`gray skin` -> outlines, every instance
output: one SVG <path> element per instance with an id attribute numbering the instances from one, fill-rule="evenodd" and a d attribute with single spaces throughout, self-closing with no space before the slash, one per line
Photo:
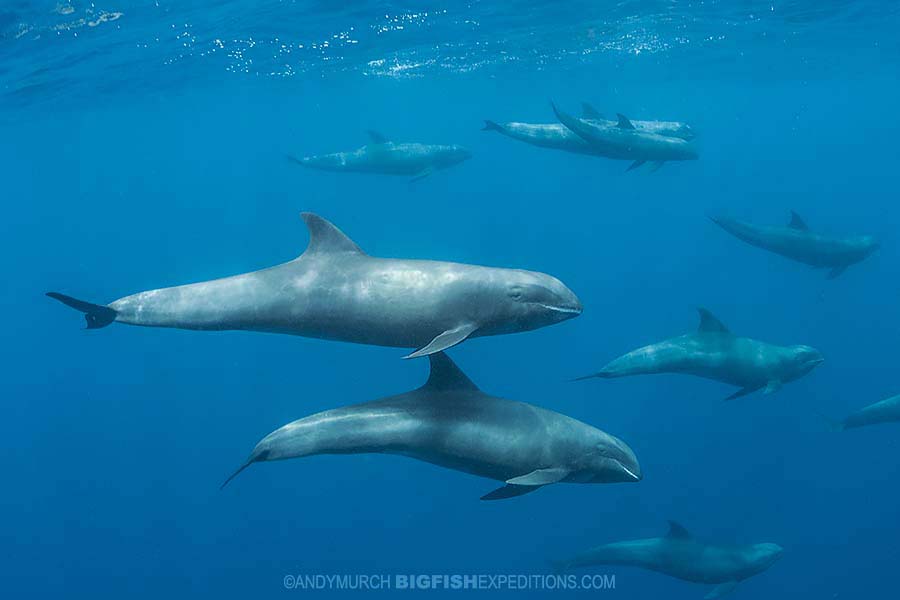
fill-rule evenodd
<path id="1" fill-rule="evenodd" d="M 277 333 L 390 347 L 421 348 L 409 357 L 423 356 L 452 346 L 472 337 L 527 331 L 573 318 L 583 311 L 577 296 L 556 278 L 538 272 L 433 261 L 378 258 L 367 255 L 337 227 L 315 214 L 302 214 L 311 234 L 308 249 L 295 260 L 270 268 L 216 280 L 142 292 L 100 306 L 55 293 L 48 295 L 86 314 L 88 328 L 98 328 L 116 322 L 142 326 L 203 330 L 242 330 Z"/>
<path id="2" fill-rule="evenodd" d="M 641 470 L 633 452 L 624 442 L 580 421 L 533 405 L 493 397 L 480 391 L 443 352 L 430 355 L 431 374 L 425 385 L 413 391 L 379 400 L 329 410 L 295 421 L 272 432 L 256 445 L 245 464 L 226 480 L 223 487 L 245 468 L 256 462 L 279 460 L 325 454 L 353 454 L 376 453 L 402 455 L 450 469 L 504 482 L 502 487 L 481 498 L 491 500 L 522 495 L 554 483 L 611 483 L 640 481 Z"/>
<path id="3" fill-rule="evenodd" d="M 661 135 L 640 130 L 620 113 L 617 125 L 612 127 L 563 113 L 553 104 L 554 112 L 561 123 L 592 146 L 595 150 L 608 158 L 634 161 L 628 170 L 636 168 L 649 161 L 657 168 L 667 161 L 697 160 L 698 154 L 693 144 L 683 138 Z"/>
<path id="4" fill-rule="evenodd" d="M 312 156 L 303 158 L 288 157 L 293 161 L 303 166 L 320 170 L 343 172 L 366 173 L 406 176 L 412 177 L 413 181 L 421 179 L 436 171 L 457 165 L 471 158 L 471 152 L 459 145 L 435 145 L 416 143 L 396 143 L 375 132 L 370 131 L 371 143 L 354 151 Z"/>
<path id="5" fill-rule="evenodd" d="M 851 414 L 842 421 L 834 424 L 834 428 L 839 431 L 884 423 L 891 423 L 900 422 L 900 394 L 870 405 Z"/>
<path id="6" fill-rule="evenodd" d="M 741 546 L 732 546 L 709 544 L 696 539 L 677 523 L 670 522 L 670 530 L 665 537 L 618 542 L 596 547 L 565 561 L 556 564 L 563 569 L 594 566 L 621 565 L 647 569 L 679 579 L 695 583 L 718 585 L 705 598 L 719 598 L 733 590 L 738 583 L 768 569 L 779 559 L 784 550 L 778 544 L 764 543 Z"/>
<path id="7" fill-rule="evenodd" d="M 734 399 L 762 389 L 768 394 L 775 392 L 785 383 L 793 381 L 807 374 L 824 361 L 819 351 L 808 346 L 800 345 L 784 347 L 734 335 L 706 309 L 699 309 L 701 321 L 697 332 L 676 337 L 637 349 L 614 360 L 597 373 L 578 379 L 601 378 L 615 378 L 637 375 L 667 373 L 682 373 L 727 383 L 742 388 L 726 399 Z"/>
<path id="8" fill-rule="evenodd" d="M 849 266 L 861 262 L 875 252 L 881 245 L 871 236 L 830 236 L 811 232 L 801 217 L 792 211 L 792 217 L 788 226 L 761 226 L 722 217 L 711 217 L 712 221 L 731 234 L 747 243 L 813 267 L 830 269 L 828 278 L 832 279 L 843 273 Z"/>
<path id="9" fill-rule="evenodd" d="M 512 138 L 535 146 L 575 153 L 606 157 L 608 153 L 604 148 L 592 145 L 561 123 L 547 124 L 534 124 L 513 122 L 499 123 L 492 121 L 485 121 L 484 131 L 495 131 Z M 684 123 L 663 121 L 636 121 L 631 122 L 638 131 L 690 140 L 696 136 L 690 126 Z M 618 122 L 606 120 L 590 104 L 584 103 L 583 119 L 602 127 L 615 127 Z"/>

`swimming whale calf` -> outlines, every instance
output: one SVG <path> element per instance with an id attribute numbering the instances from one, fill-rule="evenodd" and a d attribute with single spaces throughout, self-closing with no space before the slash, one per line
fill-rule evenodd
<path id="1" fill-rule="evenodd" d="M 775 392 L 785 383 L 795 380 L 807 374 L 825 360 L 815 348 L 803 345 L 784 347 L 734 335 L 709 311 L 701 308 L 699 329 L 694 333 L 679 336 L 637 349 L 610 362 L 600 372 L 577 379 L 622 377 L 636 375 L 666 373 L 683 373 L 719 381 L 741 387 L 726 400 L 740 397 L 762 389 L 768 394 Z"/>
<path id="2" fill-rule="evenodd" d="M 513 122 L 502 123 L 486 120 L 483 131 L 496 131 L 511 138 L 536 146 L 574 153 L 608 157 L 608 152 L 605 148 L 590 144 L 561 123 L 543 124 L 536 124 Z M 684 123 L 663 121 L 635 121 L 631 122 L 637 130 L 660 135 L 676 137 L 687 140 L 693 139 L 695 135 L 690 126 Z M 583 103 L 583 118 L 601 126 L 610 127 L 616 126 L 617 122 L 607 120 L 589 104 Z"/>
<path id="3" fill-rule="evenodd" d="M 876 424 L 900 422 L 900 394 L 875 403 L 865 407 L 851 414 L 841 421 L 832 423 L 833 428 L 837 431 L 842 431 Z"/>
<path id="4" fill-rule="evenodd" d="M 811 232 L 805 222 L 797 213 L 792 211 L 789 226 L 760 226 L 737 220 L 720 217 L 710 217 L 712 221 L 731 234 L 747 243 L 816 268 L 826 268 L 830 270 L 827 278 L 832 279 L 842 274 L 849 266 L 861 262 L 881 247 L 874 237 L 865 235 L 847 236 L 830 236 Z"/>
<path id="5" fill-rule="evenodd" d="M 596 547 L 570 559 L 554 563 L 562 570 L 580 567 L 615 565 L 631 566 L 651 570 L 679 579 L 695 583 L 717 585 L 705 598 L 710 599 L 719 598 L 734 590 L 740 582 L 766 570 L 778 560 L 784 551 L 779 545 L 772 543 L 762 543 L 738 546 L 709 544 L 696 539 L 681 525 L 670 521 L 669 533 L 664 537 L 617 542 Z"/>
<path id="6" fill-rule="evenodd" d="M 431 375 L 423 386 L 413 391 L 379 400 L 325 411 L 297 420 L 270 433 L 258 443 L 245 463 L 226 480 L 222 488 L 252 463 L 327 454 L 380 453 L 402 455 L 447 468 L 504 482 L 503 486 L 483 496 L 483 500 L 503 499 L 522 495 L 555 483 L 610 483 L 639 481 L 643 475 L 633 451 L 622 441 L 592 426 L 555 412 L 524 403 L 490 396 L 479 390 L 445 353 L 429 355 Z"/>
<path id="7" fill-rule="evenodd" d="M 140 292 L 101 306 L 51 291 L 48 295 L 84 313 L 89 330 L 104 327 L 114 322 L 143 326 L 203 330 L 241 330 L 278 333 L 392 347 L 419 348 L 407 358 L 421 357 L 453 346 L 468 338 L 531 330 L 579 316 L 583 308 L 575 294 L 553 276 L 536 272 L 434 261 L 379 258 L 368 256 L 349 238 L 329 221 L 311 213 L 301 214 L 310 232 L 309 246 L 301 256 L 289 262 L 262 270 L 205 282 Z"/>
<path id="8" fill-rule="evenodd" d="M 436 145 L 416 143 L 397 143 L 374 131 L 368 131 L 372 143 L 353 151 L 311 156 L 302 158 L 290 156 L 288 158 L 300 165 L 318 170 L 410 176 L 415 181 L 426 177 L 435 171 L 453 166 L 471 158 L 471 152 L 459 145 Z"/>
<path id="9" fill-rule="evenodd" d="M 556 105 L 552 104 L 553 111 L 561 123 L 584 140 L 598 152 L 609 158 L 633 161 L 627 170 L 635 169 L 649 161 L 653 161 L 654 171 L 668 161 L 696 160 L 699 156 L 693 144 L 685 139 L 639 130 L 625 115 L 617 114 L 618 120 L 616 126 L 609 126 L 590 120 L 575 117 L 559 110 Z"/>

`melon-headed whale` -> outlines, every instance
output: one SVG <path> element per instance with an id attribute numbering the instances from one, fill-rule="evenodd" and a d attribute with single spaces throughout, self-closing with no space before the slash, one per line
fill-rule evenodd
<path id="1" fill-rule="evenodd" d="M 600 483 L 637 482 L 643 476 L 633 451 L 622 441 L 594 427 L 558 413 L 525 403 L 492 397 L 479 390 L 445 353 L 430 354 L 430 376 L 423 386 L 413 391 L 379 400 L 329 410 L 294 421 L 270 433 L 257 444 L 244 464 L 226 480 L 222 487 L 252 463 L 327 454 L 380 453 L 402 455 L 447 468 L 504 482 L 503 486 L 484 496 L 483 500 L 503 499 L 525 494 L 554 483 Z"/>
<path id="2" fill-rule="evenodd" d="M 669 533 L 664 537 L 617 542 L 595 547 L 568 560 L 556 562 L 556 566 L 561 569 L 595 566 L 620 565 L 647 569 L 690 582 L 717 586 L 704 597 L 710 599 L 719 598 L 734 590 L 739 583 L 768 569 L 779 559 L 784 549 L 773 542 L 739 546 L 710 544 L 697 540 L 681 525 L 670 521 Z"/>
<path id="3" fill-rule="evenodd" d="M 891 423 L 900 422 L 900 394 L 865 407 L 851 414 L 841 421 L 832 423 L 834 429 L 838 431 L 885 423 Z"/>
<path id="4" fill-rule="evenodd" d="M 575 153 L 606 157 L 610 157 L 606 149 L 589 143 L 561 123 L 537 124 L 514 122 L 498 123 L 486 119 L 483 131 L 496 131 L 506 136 L 535 146 Z M 664 121 L 641 121 L 635 120 L 631 122 L 637 130 L 659 135 L 675 137 L 687 140 L 692 140 L 696 136 L 690 126 L 684 123 Z M 583 113 L 582 118 L 600 126 L 613 127 L 617 125 L 617 121 L 607 121 L 591 104 L 583 103 Z"/>
<path id="5" fill-rule="evenodd" d="M 734 399 L 762 389 L 768 394 L 777 391 L 783 384 L 804 376 L 824 360 L 819 350 L 803 345 L 784 347 L 734 335 L 710 311 L 700 308 L 700 326 L 696 332 L 679 336 L 637 349 L 614 360 L 597 373 L 578 379 L 601 378 L 613 378 L 636 375 L 666 373 L 683 373 L 723 382 L 742 388 L 726 399 Z"/>
<path id="6" fill-rule="evenodd" d="M 527 331 L 579 316 L 583 308 L 574 293 L 554 277 L 538 272 L 436 261 L 378 258 L 367 255 L 331 222 L 311 213 L 301 214 L 310 232 L 309 246 L 301 256 L 289 262 L 266 269 L 211 281 L 147 291 L 124 297 L 103 307 L 51 291 L 48 295 L 85 314 L 88 329 L 102 328 L 114 322 L 143 326 L 203 330 L 242 330 L 278 333 L 391 347 L 418 348 L 409 358 L 427 355 L 450 347 L 472 337 Z"/>
<path id="7" fill-rule="evenodd" d="M 881 247 L 875 238 L 867 235 L 845 236 L 830 236 L 811 232 L 805 222 L 797 213 L 792 211 L 790 223 L 786 226 L 761 226 L 722 217 L 711 217 L 712 221 L 731 234 L 747 243 L 816 268 L 830 269 L 828 278 L 832 279 L 839 276 L 850 266 L 864 260 Z"/>
<path id="8" fill-rule="evenodd" d="M 287 157 L 300 165 L 319 170 L 409 176 L 414 181 L 426 177 L 435 171 L 453 166 L 471 158 L 471 152 L 459 145 L 438 145 L 415 143 L 400 143 L 391 141 L 377 132 L 369 131 L 370 143 L 354 151 L 333 153 L 299 158 L 292 156 Z"/>
<path id="9" fill-rule="evenodd" d="M 668 161 L 696 160 L 698 156 L 695 146 L 689 141 L 680 137 L 669 136 L 638 129 L 628 118 L 621 114 L 617 114 L 618 122 L 613 126 L 586 119 L 574 117 L 561 111 L 553 103 L 552 108 L 558 120 L 566 127 L 585 141 L 597 152 L 608 158 L 633 161 L 627 170 L 634 169 L 649 161 L 653 162 L 654 171 Z"/>

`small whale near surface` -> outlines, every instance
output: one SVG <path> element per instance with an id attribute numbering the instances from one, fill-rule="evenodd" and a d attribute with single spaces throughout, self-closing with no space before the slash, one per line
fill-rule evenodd
<path id="1" fill-rule="evenodd" d="M 726 231 L 746 243 L 815 268 L 829 269 L 827 279 L 833 279 L 841 275 L 849 267 L 866 259 L 880 248 L 880 244 L 873 236 L 863 235 L 840 236 L 820 234 L 811 231 L 805 221 L 796 212 L 792 211 L 790 221 L 787 226 L 763 226 L 724 217 L 710 216 L 712 221 Z"/>
<path id="2" fill-rule="evenodd" d="M 412 177 L 411 181 L 421 180 L 438 170 L 449 168 L 470 159 L 472 155 L 470 151 L 460 145 L 444 145 L 400 142 L 394 142 L 377 132 L 369 131 L 370 143 L 354 151 L 341 152 L 304 157 L 300 158 L 289 155 L 289 160 L 307 168 L 327 171 L 407 176 Z"/>
<path id="3" fill-rule="evenodd" d="M 704 597 L 708 599 L 720 598 L 733 591 L 740 582 L 761 573 L 771 567 L 783 554 L 782 546 L 772 543 L 761 543 L 746 545 L 724 545 L 708 543 L 699 540 L 678 523 L 670 521 L 669 532 L 662 537 L 617 542 L 598 546 L 566 560 L 553 562 L 558 570 L 596 566 L 620 565 L 641 568 L 661 573 L 684 581 L 717 586 Z"/>
<path id="4" fill-rule="evenodd" d="M 622 441 L 592 426 L 559 413 L 521 402 L 493 397 L 481 391 L 443 352 L 430 355 L 430 376 L 423 386 L 413 391 L 379 400 L 332 409 L 294 421 L 265 436 L 255 447 L 246 462 L 223 483 L 222 488 L 253 463 L 328 454 L 352 454 L 377 453 L 401 455 L 447 468 L 504 482 L 503 486 L 484 496 L 482 500 L 504 499 L 522 495 L 555 483 L 626 483 L 642 480 L 640 466 L 632 450 Z"/>
<path id="5" fill-rule="evenodd" d="M 634 350 L 612 361 L 596 373 L 578 378 L 582 380 L 593 378 L 614 378 L 638 375 L 668 373 L 681 373 L 724 382 L 741 388 L 726 399 L 730 400 L 761 390 L 768 394 L 778 391 L 783 384 L 803 377 L 825 360 L 819 351 L 807 345 L 780 346 L 736 335 L 730 332 L 726 326 L 708 310 L 699 308 L 700 323 L 696 332 L 675 337 Z"/>
<path id="6" fill-rule="evenodd" d="M 900 422 L 900 395 L 896 395 L 869 405 L 852 413 L 840 421 L 828 420 L 833 430 L 842 431 L 881 424 Z"/>
<path id="7" fill-rule="evenodd" d="M 85 314 L 88 329 L 98 329 L 115 322 L 141 326 L 202 330 L 237 330 L 276 333 L 383 346 L 419 349 L 407 357 L 420 357 L 449 348 L 471 337 L 527 331 L 568 320 L 581 314 L 582 306 L 576 295 L 555 277 L 539 272 L 437 261 L 380 258 L 369 256 L 333 224 L 313 213 L 302 213 L 311 237 L 306 251 L 297 259 L 266 269 L 210 281 L 146 291 L 121 298 L 105 306 L 90 303 L 53 291 L 47 295 Z"/>

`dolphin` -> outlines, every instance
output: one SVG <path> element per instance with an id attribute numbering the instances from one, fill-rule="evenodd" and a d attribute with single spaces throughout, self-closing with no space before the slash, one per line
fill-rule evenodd
<path id="1" fill-rule="evenodd" d="M 851 414 L 841 421 L 832 423 L 833 427 L 836 431 L 840 431 L 872 425 L 886 423 L 900 422 L 900 394 L 875 403 L 865 407 Z"/>
<path id="2" fill-rule="evenodd" d="M 47 295 L 85 314 L 88 329 L 97 329 L 115 322 L 151 327 L 164 327 L 197 330 L 243 330 L 278 333 L 383 346 L 419 349 L 406 357 L 413 358 L 444 350 L 471 337 L 527 331 L 579 316 L 583 308 L 575 294 L 554 277 L 538 272 L 433 261 L 378 258 L 369 256 L 332 223 L 312 213 L 302 213 L 311 237 L 306 251 L 296 259 L 270 268 L 216 280 L 142 292 L 122 298 L 103 307 L 52 291 Z"/>
<path id="3" fill-rule="evenodd" d="M 639 130 L 628 118 L 621 114 L 617 114 L 618 121 L 615 126 L 609 126 L 586 119 L 582 119 L 563 113 L 552 103 L 553 110 L 558 120 L 566 127 L 608 158 L 634 161 L 627 170 L 632 170 L 649 161 L 654 162 L 654 171 L 668 161 L 694 160 L 698 158 L 698 154 L 693 144 L 685 139 Z"/>
<path id="4" fill-rule="evenodd" d="M 486 119 L 483 131 L 495 131 L 512 138 L 535 146 L 560 150 L 573 153 L 607 157 L 608 153 L 604 148 L 590 144 L 561 123 L 543 124 L 534 124 L 514 122 L 499 123 Z M 655 134 L 690 140 L 695 137 L 693 130 L 686 123 L 662 121 L 635 121 L 631 121 L 637 130 Z M 606 120 L 591 104 L 583 103 L 583 113 L 582 118 L 600 126 L 615 127 L 618 122 Z"/>
<path id="5" fill-rule="evenodd" d="M 720 598 L 734 590 L 739 583 L 768 569 L 779 559 L 784 550 L 774 542 L 739 546 L 730 546 L 710 544 L 699 541 L 678 523 L 671 521 L 667 536 L 662 537 L 619 542 L 598 546 L 568 560 L 555 563 L 560 569 L 605 565 L 621 565 L 647 569 L 690 582 L 717 585 L 705 598 L 709 599 Z"/>
<path id="6" fill-rule="evenodd" d="M 471 158 L 471 152 L 459 145 L 435 145 L 416 143 L 399 143 L 391 141 L 378 132 L 368 131 L 371 143 L 353 151 L 311 156 L 302 158 L 288 156 L 289 159 L 303 166 L 319 170 L 409 176 L 416 181 L 428 176 L 435 171 L 453 166 Z"/>
<path id="7" fill-rule="evenodd" d="M 504 482 L 503 486 L 483 496 L 482 500 L 503 499 L 526 494 L 553 483 L 600 483 L 637 482 L 643 477 L 633 451 L 622 441 L 596 428 L 561 414 L 525 403 L 497 398 L 484 393 L 463 373 L 447 355 L 441 352 L 430 355 L 430 376 L 423 386 L 413 391 L 378 400 L 325 411 L 292 422 L 267 435 L 256 445 L 246 462 L 223 483 L 222 488 L 252 463 L 327 454 L 352 454 L 375 453 L 402 455 L 447 468 Z"/>
<path id="8" fill-rule="evenodd" d="M 849 266 L 861 262 L 881 247 L 874 237 L 865 235 L 847 236 L 830 236 L 811 232 L 802 218 L 795 212 L 791 210 L 791 219 L 787 227 L 771 226 L 760 226 L 737 220 L 720 217 L 710 217 L 712 221 L 731 234 L 749 244 L 816 268 L 830 269 L 828 278 L 833 279 L 842 274 Z"/>
<path id="9" fill-rule="evenodd" d="M 679 336 L 637 349 L 610 362 L 600 372 L 577 379 L 612 378 L 645 374 L 670 373 L 682 373 L 719 381 L 741 387 L 725 400 L 731 400 L 764 388 L 766 395 L 775 392 L 785 383 L 793 381 L 807 374 L 824 361 L 820 352 L 811 347 L 803 345 L 784 347 L 734 335 L 708 310 L 699 308 L 700 322 L 697 332 Z"/>

